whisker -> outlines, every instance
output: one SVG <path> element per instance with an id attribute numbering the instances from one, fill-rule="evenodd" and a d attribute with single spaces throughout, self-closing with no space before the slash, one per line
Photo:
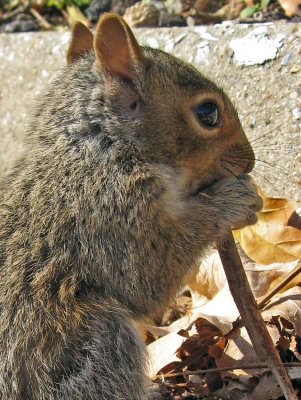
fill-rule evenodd
<path id="1" fill-rule="evenodd" d="M 273 163 L 266 160 L 262 160 L 257 158 L 247 157 L 233 157 L 231 160 L 227 159 L 221 159 L 221 161 L 231 164 L 231 165 L 242 166 L 242 163 L 239 163 L 240 160 L 254 161 L 257 163 L 261 163 L 269 166 L 280 172 L 284 173 L 291 174 L 291 171 L 287 170 L 286 168 Z M 237 161 L 235 161 L 235 158 L 237 158 Z"/>
<path id="2" fill-rule="evenodd" d="M 232 172 L 234 171 L 232 171 L 223 165 L 222 167 L 234 177 L 237 179 L 238 179 L 237 176 Z"/>
<path id="3" fill-rule="evenodd" d="M 267 174 L 275 179 L 275 172 L 282 174 L 285 177 L 292 179 L 292 181 L 295 181 L 295 176 L 291 173 L 293 172 L 286 169 L 274 166 L 273 168 L 269 165 L 267 163 L 267 165 L 256 161 L 254 169 L 259 171 L 265 174 Z M 271 167 L 273 169 L 272 170 L 269 168 L 267 167 Z M 276 177 L 279 178 L 279 177 L 280 176 Z"/>
<path id="4" fill-rule="evenodd" d="M 276 191 L 278 190 L 277 186 L 268 179 L 266 175 L 267 175 L 266 173 L 259 170 L 254 169 L 251 173 L 250 175 L 257 178 L 258 177 L 261 182 L 263 181 L 269 185 L 270 187 Z M 224 165 L 223 164 L 223 168 L 233 176 L 237 178 L 237 176 L 228 168 Z M 236 163 L 231 163 L 237 166 L 241 166 L 240 165 Z M 244 186 L 245 186 L 243 182 L 241 180 L 241 184 Z M 273 179 L 273 176 L 272 177 Z"/>
<path id="5" fill-rule="evenodd" d="M 268 147 L 272 148 L 276 145 L 277 147 L 282 148 L 282 146 L 297 146 L 298 144 L 294 141 L 292 142 L 287 142 L 283 144 L 280 145 L 276 144 L 266 143 L 266 144 L 264 143 L 260 145 L 265 148 L 270 148 Z M 256 147 L 252 147 L 254 148 L 258 148 L 257 144 Z"/>
<path id="6" fill-rule="evenodd" d="M 288 179 L 293 183 L 296 182 L 296 177 L 292 175 L 291 171 L 286 170 L 288 169 L 281 168 L 267 162 L 265 163 L 261 163 L 261 160 L 256 160 L 256 163 L 251 175 L 255 177 L 259 182 L 257 183 L 265 185 L 268 184 L 268 186 L 276 192 L 279 192 L 279 187 L 275 183 L 275 171 L 281 174 Z M 239 162 L 236 162 L 232 160 L 227 160 L 223 159 L 222 161 L 226 164 L 231 165 L 234 167 L 240 167 L 243 165 Z M 233 175 L 233 172 L 223 164 L 223 168 Z M 266 169 L 265 166 L 266 165 L 272 169 L 272 171 Z"/>
<path id="7" fill-rule="evenodd" d="M 225 166 L 223 165 L 222 167 L 234 177 L 237 179 L 239 178 L 229 169 Z M 239 180 L 241 185 L 246 188 L 247 188 L 243 181 Z"/>
<path id="8" fill-rule="evenodd" d="M 270 171 L 265 169 L 262 165 L 256 165 L 253 171 L 251 172 L 255 172 L 259 175 L 260 174 L 261 176 L 270 177 L 274 182 L 275 180 L 275 174 L 274 174 Z M 284 177 L 286 177 L 292 183 L 296 183 L 297 181 L 295 176 L 294 176 L 290 173 L 286 173 L 282 171 Z"/>
<path id="9" fill-rule="evenodd" d="M 243 159 L 241 158 L 237 158 L 237 161 L 233 160 L 234 159 L 229 160 L 225 159 L 221 159 L 222 162 L 235 166 L 240 167 L 242 167 L 244 164 L 239 161 L 246 160 L 247 160 L 247 158 Z"/>
<path id="10" fill-rule="evenodd" d="M 282 125 L 278 125 L 278 126 L 272 128 L 264 132 L 260 135 L 256 137 L 249 139 L 249 141 L 251 144 L 255 142 L 258 142 L 259 140 L 263 140 L 267 138 L 269 134 L 274 133 L 276 131 L 280 131 L 280 129 Z"/>
<path id="11" fill-rule="evenodd" d="M 285 146 L 276 144 L 274 145 L 271 143 L 265 145 L 263 144 L 259 146 L 253 146 L 253 148 L 254 152 L 258 152 L 258 150 L 265 150 L 263 151 L 270 150 L 272 151 L 276 150 L 280 150 L 283 152 L 287 151 L 292 152 L 297 152 L 300 147 L 301 149 L 301 146 L 295 145 L 297 144 L 293 142 L 291 143 L 287 143 Z M 250 148 L 248 143 L 244 143 L 237 148 L 234 148 L 234 147 L 230 150 L 234 153 L 240 153 L 246 151 L 250 152 L 249 151 Z"/>
<path id="12" fill-rule="evenodd" d="M 270 154 L 267 151 L 267 150 L 272 152 L 273 153 L 281 154 L 286 155 L 292 155 L 297 153 L 298 152 L 297 149 L 287 148 L 288 149 L 274 148 L 275 149 L 269 148 L 261 148 L 257 149 L 254 149 L 254 150 L 257 155 L 260 154 L 266 155 Z"/>
<path id="13" fill-rule="evenodd" d="M 300 146 L 299 147 L 295 144 L 297 143 L 288 143 L 284 146 L 285 145 L 281 145 L 269 143 L 269 144 L 257 146 L 253 146 L 253 149 L 254 151 L 262 149 L 267 150 L 271 150 L 273 151 L 274 149 L 287 150 L 294 150 L 296 151 Z"/>
<path id="14" fill-rule="evenodd" d="M 258 178 L 259 183 L 264 181 L 266 183 L 272 188 L 276 191 L 278 190 L 277 186 L 266 177 L 266 174 L 260 174 L 258 170 L 253 170 L 250 175 L 254 177 Z"/>
<path id="15" fill-rule="evenodd" d="M 269 166 L 273 168 L 279 172 L 286 173 L 289 175 L 292 172 L 285 168 L 286 167 L 279 166 L 276 164 L 272 164 L 274 163 L 264 160 L 262 160 L 255 158 L 255 162 L 257 163 L 261 163 Z"/>
<path id="16" fill-rule="evenodd" d="M 263 156 L 269 156 L 273 154 L 274 153 L 282 154 L 289 157 L 300 152 L 298 148 L 286 147 L 288 148 L 279 147 L 275 146 L 273 149 L 273 147 L 269 147 L 253 148 L 255 156 L 259 154 Z M 242 157 L 246 156 L 250 157 L 250 152 L 249 147 L 242 147 L 238 149 L 235 148 L 231 149 L 231 156 L 234 156 L 233 155 L 238 158 L 242 158 Z"/>
<path id="17" fill-rule="evenodd" d="M 287 178 L 293 182 L 297 182 L 296 180 L 296 176 L 294 175 L 292 170 L 290 170 L 283 166 L 282 165 L 280 166 L 276 164 L 268 162 L 269 161 L 256 160 L 254 169 L 259 170 L 263 173 L 267 174 L 275 179 L 276 178 L 275 174 L 276 172 L 280 174 L 277 178 L 283 177 Z"/>

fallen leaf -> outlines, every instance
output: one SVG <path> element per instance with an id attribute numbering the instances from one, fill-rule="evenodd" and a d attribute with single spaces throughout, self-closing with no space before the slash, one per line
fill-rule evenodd
<path id="1" fill-rule="evenodd" d="M 202 307 L 194 306 L 190 312 L 190 313 L 169 325 L 170 326 L 156 327 L 149 326 L 148 329 L 153 335 L 160 336 L 167 335 L 172 332 L 177 333 L 183 330 L 188 330 L 193 326 L 195 321 L 199 318 L 205 319 L 219 329 L 224 334 L 228 332 L 232 327 L 232 321 L 238 317 L 238 312 L 229 290 L 226 286 L 218 294 L 214 299 L 203 306 Z"/>
<path id="2" fill-rule="evenodd" d="M 283 262 L 285 263 L 297 260 L 301 258 L 301 230 L 289 225 L 289 221 L 291 217 L 299 209 L 300 204 L 285 199 L 269 198 L 260 192 L 264 202 L 264 206 L 261 212 L 257 213 L 258 221 L 254 226 L 248 226 L 240 230 L 233 231 L 234 236 L 250 259 L 254 260 L 256 263 L 265 265 L 277 262 Z"/>
<path id="3" fill-rule="evenodd" d="M 193 271 L 189 275 L 186 281 L 186 283 L 192 293 L 192 302 L 194 306 L 200 306 L 206 303 L 210 300 L 224 287 L 226 283 L 226 279 L 222 264 L 217 250 L 213 250 L 207 257 L 203 259 L 198 269 Z M 194 298 L 194 293 L 197 293 L 195 300 Z"/>
<path id="4" fill-rule="evenodd" d="M 249 391 L 245 385 L 235 380 L 231 380 L 233 381 L 229 381 L 227 385 L 224 385 L 221 389 L 214 392 L 214 398 L 225 399 L 242 400 L 246 400 Z"/>
<path id="5" fill-rule="evenodd" d="M 269 306 L 263 313 L 263 317 L 266 321 L 270 320 L 274 316 L 280 316 L 284 318 L 292 324 L 297 335 L 301 338 L 301 287 L 297 286 L 290 289 L 280 295 L 275 296 L 272 303 Z"/>
<path id="6" fill-rule="evenodd" d="M 301 1 L 299 0 L 279 0 L 280 5 L 281 5 L 285 12 L 287 16 L 300 15 L 300 10 L 299 6 L 301 5 Z"/>
<path id="7" fill-rule="evenodd" d="M 187 285 L 192 295 L 191 304 L 185 300 L 183 311 L 188 313 L 168 326 L 148 327 L 152 340 L 157 336 L 161 337 L 147 346 L 151 358 L 149 375 L 153 377 L 160 373 L 187 370 L 206 369 L 215 363 L 217 367 L 230 367 L 259 362 L 245 328 L 231 330 L 239 314 L 229 290 L 220 258 L 217 251 L 212 251 L 196 271 L 188 276 Z M 298 228 L 298 204 L 282 199 L 275 199 L 264 196 L 264 209 L 259 215 L 259 223 L 253 227 L 243 229 L 238 233 L 243 250 L 241 254 L 245 270 L 254 294 L 258 297 L 265 295 L 289 272 L 295 267 L 301 257 L 301 232 Z M 182 390 L 204 393 L 213 388 L 220 397 L 244 400 L 277 399 L 281 394 L 278 384 L 267 369 L 252 369 L 228 371 L 214 377 L 209 386 L 209 373 L 205 377 L 185 375 Z M 263 314 L 270 336 L 284 361 L 298 360 L 298 334 L 301 338 L 301 288 L 297 285 L 300 281 L 300 277 L 296 277 L 280 292 L 269 301 Z M 301 376 L 300 368 L 290 368 L 290 376 L 298 380 Z M 179 386 L 175 378 L 171 378 L 170 384 L 176 391 Z M 288 286 L 294 286 L 288 290 Z M 206 387 L 203 377 L 207 383 Z M 254 256 L 255 260 L 250 259 Z"/>
<path id="8" fill-rule="evenodd" d="M 288 368 L 288 373 L 291 379 L 301 379 L 301 368 L 299 367 L 290 367 L 292 368 Z"/>
<path id="9" fill-rule="evenodd" d="M 180 361 L 176 354 L 177 351 L 186 339 L 176 333 L 170 333 L 147 346 L 148 356 L 149 354 L 148 374 L 150 378 L 154 378 L 161 370 L 169 364 Z"/>
<path id="10" fill-rule="evenodd" d="M 228 342 L 222 355 L 220 358 L 216 358 L 215 361 L 218 368 L 232 367 L 238 367 L 242 365 L 258 363 L 259 361 L 256 354 L 251 342 L 248 334 L 245 327 L 241 327 L 234 330 L 227 335 Z M 266 369 L 253 369 L 244 370 L 239 369 L 223 373 L 223 375 L 234 377 L 239 377 L 243 382 L 243 377 L 245 379 L 255 375 L 259 375 L 263 373 Z M 267 327 L 270 335 L 272 336 L 273 340 L 279 340 L 280 335 L 277 328 L 273 325 Z"/>
<path id="11" fill-rule="evenodd" d="M 194 327 L 197 334 L 190 334 L 190 336 L 180 347 L 177 352 L 178 357 L 183 360 L 186 357 L 191 355 L 196 352 L 208 354 L 208 347 L 216 343 L 221 335 L 220 330 L 215 326 L 203 318 L 198 318 L 194 323 Z"/>
<path id="12" fill-rule="evenodd" d="M 291 226 L 297 229 L 301 230 L 301 207 L 298 207 L 291 215 L 289 219 L 288 220 L 288 226 Z"/>
<path id="13" fill-rule="evenodd" d="M 262 296 L 273 289 L 282 282 L 285 276 L 296 268 L 299 262 L 299 260 L 288 263 L 276 263 L 269 265 L 259 265 L 255 264 L 258 269 L 260 289 L 265 288 L 264 292 L 258 291 L 256 295 L 258 298 L 258 302 L 260 302 L 261 298 L 259 299 L 260 296 Z M 281 293 L 297 285 L 300 281 L 300 273 L 296 277 L 287 282 L 285 286 L 278 290 L 278 293 Z M 251 286 L 255 288 L 255 283 L 252 283 Z M 255 279 L 257 279 L 256 275 L 254 270 L 254 275 Z M 247 271 L 248 279 L 250 276 Z"/>
<path id="14" fill-rule="evenodd" d="M 282 396 L 282 391 L 272 373 L 267 372 L 261 377 L 259 382 L 255 387 L 253 391 L 246 397 L 246 400 L 275 400 Z"/>
<path id="15" fill-rule="evenodd" d="M 187 280 L 187 284 L 192 296 L 192 312 L 197 309 L 207 315 L 214 313 L 219 317 L 222 311 L 223 317 L 228 317 L 233 320 L 237 317 L 236 306 L 232 307 L 229 301 L 231 301 L 231 295 L 220 294 L 218 298 L 214 299 L 217 294 L 223 290 L 228 290 L 228 286 L 222 264 L 218 252 L 215 250 L 202 262 L 197 273 L 191 274 Z M 299 260 L 287 263 L 274 263 L 267 265 L 258 264 L 250 259 L 240 248 L 239 250 L 240 256 L 242 260 L 249 282 L 255 297 L 259 297 L 264 295 L 280 281 L 284 275 L 291 271 L 298 263 Z M 295 286 L 300 280 L 300 276 L 296 276 L 282 291 L 286 290 L 290 287 Z M 228 307 L 226 311 L 220 305 L 227 303 Z M 225 296 L 223 303 L 217 304 L 222 300 L 220 296 Z"/>

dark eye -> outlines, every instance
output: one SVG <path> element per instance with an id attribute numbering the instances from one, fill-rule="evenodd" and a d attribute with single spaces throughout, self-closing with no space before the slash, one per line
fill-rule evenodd
<path id="1" fill-rule="evenodd" d="M 134 99 L 130 99 L 131 101 L 126 104 L 127 108 L 127 112 L 128 114 L 131 118 L 135 118 L 139 115 L 140 109 L 140 102 L 138 97 L 137 99 L 136 95 Z"/>
<path id="2" fill-rule="evenodd" d="M 138 105 L 138 101 L 136 100 L 130 105 L 130 109 L 133 111 L 135 111 L 137 109 Z"/>
<path id="3" fill-rule="evenodd" d="M 196 114 L 199 120 L 203 126 L 210 128 L 215 127 L 218 125 L 220 121 L 219 114 L 217 106 L 214 103 L 208 102 L 207 103 L 203 103 L 197 106 L 195 109 Z"/>

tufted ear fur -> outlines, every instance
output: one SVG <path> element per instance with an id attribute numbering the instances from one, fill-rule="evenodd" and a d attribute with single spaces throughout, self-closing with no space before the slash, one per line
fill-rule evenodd
<path id="1" fill-rule="evenodd" d="M 76 22 L 73 27 L 71 41 L 67 53 L 67 63 L 70 64 L 77 60 L 81 57 L 87 52 L 93 49 L 93 34 L 84 24 L 80 22 Z"/>
<path id="2" fill-rule="evenodd" d="M 98 63 L 102 70 L 129 80 L 133 79 L 135 72 L 135 67 L 142 63 L 143 57 L 141 49 L 131 30 L 124 20 L 120 16 L 113 14 L 105 14 L 100 20 L 97 26 L 94 41 L 94 49 Z"/>

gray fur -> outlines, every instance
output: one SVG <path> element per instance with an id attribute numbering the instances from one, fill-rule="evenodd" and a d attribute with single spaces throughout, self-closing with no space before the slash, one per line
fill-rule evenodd
<path id="1" fill-rule="evenodd" d="M 205 144 L 189 130 L 178 111 L 180 101 L 203 91 L 213 91 L 223 98 L 232 126 L 238 126 L 236 113 L 224 93 L 192 67 L 162 52 L 144 48 L 145 63 L 133 82 L 125 82 L 117 77 L 103 78 L 92 52 L 61 71 L 39 103 L 27 135 L 24 153 L 0 185 L 0 400 L 146 400 L 148 383 L 145 377 L 145 350 L 130 321 L 160 316 L 164 308 L 182 286 L 189 271 L 196 266 L 208 247 L 216 240 L 222 240 L 225 231 L 231 225 L 240 226 L 257 221 L 254 212 L 262 206 L 254 187 L 247 177 L 229 179 L 218 161 L 224 149 L 238 143 L 246 145 L 246 138 L 240 133 L 228 142 L 209 140 Z M 124 102 L 137 92 L 142 100 L 139 114 L 135 119 L 124 107 Z M 201 184 L 221 178 L 210 190 L 210 198 L 193 195 L 196 180 Z M 206 156 L 214 148 L 216 153 L 212 159 Z M 193 168 L 187 167 L 186 160 L 192 160 Z"/>

